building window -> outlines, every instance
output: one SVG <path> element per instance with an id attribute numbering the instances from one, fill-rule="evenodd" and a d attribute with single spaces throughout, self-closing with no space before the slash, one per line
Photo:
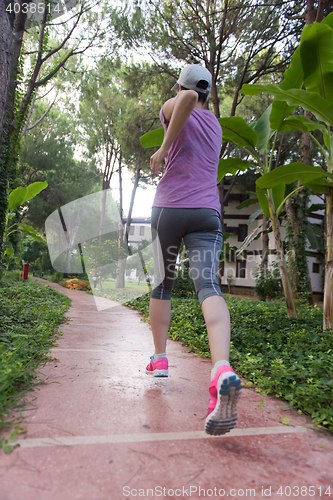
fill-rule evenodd
<path id="1" fill-rule="evenodd" d="M 227 260 L 227 262 L 235 262 L 235 251 L 234 249 L 230 249 L 230 246 L 228 246 L 228 248 L 225 254 L 225 256 Z"/>
<path id="2" fill-rule="evenodd" d="M 131 276 L 131 270 L 126 270 L 126 276 L 129 277 Z"/>
<path id="3" fill-rule="evenodd" d="M 313 262 L 312 268 L 312 272 L 315 273 L 320 273 L 320 264 L 318 263 Z"/>
<path id="4" fill-rule="evenodd" d="M 246 270 L 246 261 L 244 260 L 237 260 L 236 265 L 236 277 L 243 278 L 245 278 Z"/>
<path id="5" fill-rule="evenodd" d="M 247 224 L 239 224 L 238 229 L 238 241 L 244 241 L 247 236 L 248 232 L 248 228 Z"/>
<path id="6" fill-rule="evenodd" d="M 134 235 L 135 228 L 136 227 L 132 226 L 130 228 L 130 235 Z"/>
<path id="7" fill-rule="evenodd" d="M 144 236 L 144 232 L 145 228 L 144 226 L 140 226 L 140 236 Z"/>
<path id="8" fill-rule="evenodd" d="M 224 261 L 220 261 L 219 263 L 219 267 L 218 272 L 220 278 L 222 278 L 224 275 L 224 267 L 225 263 Z"/>

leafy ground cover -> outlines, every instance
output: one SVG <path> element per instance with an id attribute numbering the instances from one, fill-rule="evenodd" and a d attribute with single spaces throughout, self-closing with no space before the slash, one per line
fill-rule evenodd
<path id="1" fill-rule="evenodd" d="M 70 305 L 70 300 L 64 295 L 50 288 L 30 280 L 24 281 L 16 273 L 7 273 L 0 285 L 0 428 L 13 426 L 12 410 L 23 411 L 27 404 L 28 391 L 38 384 L 43 383 L 37 378 L 36 369 L 46 362 L 49 350 L 54 345 L 55 337 L 58 327 L 64 320 L 63 315 Z M 0 446 L 5 447 L 5 451 L 11 451 L 6 439 L 0 439 Z M 11 435 L 12 438 L 19 428 L 17 428 Z"/>
<path id="2" fill-rule="evenodd" d="M 284 302 L 263 302 L 252 300 L 226 297 L 231 317 L 232 338 L 230 359 L 233 366 L 241 376 L 247 379 L 247 385 L 255 384 L 258 391 L 264 394 L 270 393 L 286 400 L 288 404 L 311 416 L 314 423 L 333 431 L 333 337 L 330 331 L 322 332 L 322 310 L 318 307 L 298 306 L 299 315 L 298 319 L 288 319 Z M 204 357 L 210 357 L 206 327 L 199 303 L 196 298 L 172 298 L 172 314 L 169 335 L 172 339 L 179 341 Z M 140 311 L 145 318 L 149 318 L 149 296 L 143 296 L 126 304 Z"/>

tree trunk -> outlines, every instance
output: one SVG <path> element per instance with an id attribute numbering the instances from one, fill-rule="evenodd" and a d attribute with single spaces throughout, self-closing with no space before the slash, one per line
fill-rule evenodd
<path id="1" fill-rule="evenodd" d="M 295 294 L 300 292 L 299 268 L 298 263 L 298 253 L 296 249 L 299 248 L 299 242 L 300 226 L 299 221 L 296 214 L 297 210 L 296 208 L 297 202 L 291 198 L 289 198 L 286 203 L 286 210 L 288 223 L 290 227 L 289 234 L 287 239 L 288 257 L 288 269 L 292 288 Z M 293 196 L 297 197 L 297 194 Z"/>
<path id="2" fill-rule="evenodd" d="M 286 201 L 286 207 L 287 215 L 290 226 L 290 233 L 288 241 L 288 260 L 292 286 L 295 293 L 306 293 L 308 297 L 308 302 L 313 304 L 313 299 L 311 285 L 308 268 L 306 252 L 306 226 L 308 222 L 307 215 L 307 209 L 308 197 L 306 189 L 302 189 Z M 301 163 L 309 164 L 309 156 L 311 145 L 311 140 L 309 134 L 303 133 L 302 138 L 300 158 Z M 314 117 L 309 111 L 304 111 L 304 116 L 310 119 Z M 300 181 L 296 187 L 300 187 Z"/>
<path id="3" fill-rule="evenodd" d="M 306 24 L 312 24 L 316 19 L 316 12 L 314 8 L 314 0 L 307 0 L 307 5 L 305 15 L 305 20 Z"/>
<path id="4" fill-rule="evenodd" d="M 8 182 L 10 177 L 11 159 L 12 152 L 11 147 L 11 142 L 13 133 L 17 134 L 16 125 L 14 121 L 14 110 L 15 92 L 17 84 L 17 80 L 19 61 L 23 40 L 26 19 L 26 15 L 22 11 L 22 2 L 19 0 L 19 13 L 15 15 L 14 25 L 12 34 L 10 35 L 11 41 L 4 39 L 7 49 L 12 48 L 11 52 L 7 56 L 10 61 L 10 68 L 6 70 L 10 72 L 10 82 L 7 88 L 7 98 L 4 104 L 4 114 L 3 118 L 0 151 L 0 278 L 2 273 L 3 239 L 6 221 L 6 216 L 8 205 Z M 6 29 L 8 34 L 8 26 L 3 22 L 3 18 L 1 17 L 0 25 Z M 2 7 L 7 4 L 0 0 Z M 8 17 L 5 11 L 2 12 Z"/>
<path id="5" fill-rule="evenodd" d="M 17 128 L 17 124 L 14 123 L 14 109 L 15 93 L 17 85 L 17 78 L 18 74 L 19 62 L 23 40 L 25 30 L 26 16 L 22 11 L 22 2 L 19 0 L 20 9 L 18 14 L 16 14 L 15 19 L 13 34 L 12 50 L 11 71 L 11 84 L 7 102 L 6 112 L 9 121 L 9 125 L 13 130 Z"/>
<path id="6" fill-rule="evenodd" d="M 11 62 L 12 54 L 12 30 L 8 16 L 5 10 L 5 5 L 4 0 L 0 0 L 0 138 L 1 140 L 3 123 L 7 100 L 10 81 Z"/>
<path id="7" fill-rule="evenodd" d="M 99 248 L 102 245 L 104 238 L 103 239 L 104 233 L 105 216 L 106 208 L 106 201 L 108 189 L 103 189 L 102 193 L 102 199 L 101 214 L 99 230 Z"/>
<path id="8" fill-rule="evenodd" d="M 333 188 L 329 188 L 326 198 L 326 241 L 325 264 L 325 282 L 324 286 L 323 327 L 324 330 L 330 329 L 331 330 L 333 326 L 333 273 L 332 248 L 333 240 Z"/>
<path id="9" fill-rule="evenodd" d="M 216 81 L 217 75 L 214 74 L 214 65 L 210 63 L 208 68 L 212 76 L 211 99 L 213 104 L 214 114 L 218 120 L 219 117 L 220 119 L 219 102 Z"/>
<path id="10" fill-rule="evenodd" d="M 269 238 L 268 233 L 266 233 L 262 235 L 262 257 L 260 267 L 261 265 L 261 272 L 265 272 L 267 268 L 268 260 L 269 240 Z M 263 230 L 267 230 L 268 228 L 268 224 L 269 218 L 264 215 L 263 218 L 264 222 L 263 223 Z"/>
<path id="11" fill-rule="evenodd" d="M 116 283 L 116 288 L 119 289 L 124 289 L 125 287 L 125 279 L 126 263 L 126 259 L 121 257 L 118 260 L 118 265 Z"/>
<path id="12" fill-rule="evenodd" d="M 269 242 L 269 238 L 268 233 L 264 233 L 266 234 L 262 234 L 262 253 L 260 267 L 260 277 L 264 276 L 267 272 L 268 266 L 268 262 Z M 264 215 L 263 216 L 263 230 L 267 230 L 268 228 L 268 224 L 269 218 Z M 259 297 L 261 301 L 266 301 L 266 295 L 264 296 Z"/>
<path id="13" fill-rule="evenodd" d="M 0 0 L 0 279 L 2 274 L 3 250 L 3 242 L 6 223 L 6 216 L 8 204 L 8 185 L 7 153 L 9 145 L 9 129 L 7 121 L 5 117 L 9 95 L 12 55 L 12 27 L 8 16 L 5 10 L 5 4 L 3 0 Z"/>
<path id="14" fill-rule="evenodd" d="M 120 197 L 119 210 L 120 214 L 119 225 L 118 248 L 118 268 L 116 282 L 116 288 L 121 289 L 125 288 L 125 279 L 126 261 L 126 257 L 128 252 L 128 248 L 124 246 L 124 230 L 122 218 L 123 214 L 122 193 L 122 156 L 120 153 L 119 164 L 119 183 Z"/>
<path id="15" fill-rule="evenodd" d="M 296 309 L 292 290 L 289 278 L 288 273 L 286 262 L 284 256 L 284 251 L 279 228 L 279 224 L 278 219 L 272 207 L 272 203 L 270 199 L 268 199 L 270 214 L 275 242 L 282 282 L 285 298 L 288 316 L 289 317 L 297 318 L 297 313 Z"/>
<path id="16" fill-rule="evenodd" d="M 136 175 L 132 191 L 129 209 L 126 225 L 124 237 L 126 247 L 128 247 L 128 240 L 132 218 L 132 214 L 134 205 L 134 201 L 136 192 L 139 182 L 141 175 L 141 159 L 139 155 L 138 162 L 138 166 L 136 171 Z"/>

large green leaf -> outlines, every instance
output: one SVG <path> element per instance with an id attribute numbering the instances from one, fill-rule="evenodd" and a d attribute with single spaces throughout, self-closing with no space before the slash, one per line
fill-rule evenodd
<path id="1" fill-rule="evenodd" d="M 314 250 L 324 250 L 324 244 L 323 246 L 324 239 L 322 231 L 318 225 L 316 224 L 311 224 L 311 223 L 307 225 L 306 234 L 308 240 L 310 244 L 310 248 Z"/>
<path id="2" fill-rule="evenodd" d="M 323 132 L 327 132 L 327 127 L 324 125 L 313 121 L 306 117 L 302 115 L 292 115 L 284 120 L 281 125 L 279 130 L 282 132 L 285 131 L 299 130 L 306 133 L 317 129 L 321 130 Z"/>
<path id="3" fill-rule="evenodd" d="M 10 211 L 14 210 L 25 202 L 31 199 L 48 186 L 48 182 L 35 182 L 26 187 L 21 186 L 17 188 L 11 192 L 8 198 L 8 206 Z"/>
<path id="4" fill-rule="evenodd" d="M 314 203 L 316 204 L 312 204 L 307 210 L 308 216 L 311 217 L 311 213 L 326 209 L 326 204 L 324 203 Z"/>
<path id="5" fill-rule="evenodd" d="M 256 185 L 256 189 L 258 200 L 260 204 L 262 211 L 266 217 L 269 217 L 270 215 L 268 203 L 266 195 L 267 193 L 267 189 L 262 189 L 257 186 L 259 185 Z"/>
<path id="6" fill-rule="evenodd" d="M 285 197 L 285 184 L 282 184 L 282 183 L 273 187 L 271 191 L 273 195 L 273 199 L 275 211 L 276 209 L 276 212 L 282 203 Z M 281 214 L 279 213 L 281 212 L 277 212 L 277 215 Z"/>
<path id="7" fill-rule="evenodd" d="M 18 224 L 18 230 L 25 234 L 29 235 L 31 237 L 35 240 L 39 242 L 43 242 L 45 241 L 43 237 L 40 236 L 36 230 L 32 227 L 28 225 L 24 224 Z"/>
<path id="8" fill-rule="evenodd" d="M 325 17 L 321 22 L 321 24 L 327 24 L 329 26 L 333 29 L 333 11 L 332 13 Z"/>
<path id="9" fill-rule="evenodd" d="M 258 203 L 258 199 L 256 198 L 249 198 L 241 203 L 235 207 L 236 209 L 240 210 L 244 208 L 246 208 L 254 204 L 256 204 Z"/>
<path id="10" fill-rule="evenodd" d="M 8 256 L 9 260 L 10 259 L 14 256 L 14 249 L 11 243 L 10 242 L 6 245 L 4 253 L 4 256 Z"/>
<path id="11" fill-rule="evenodd" d="M 14 210 L 25 202 L 27 193 L 27 188 L 20 186 L 14 190 L 9 194 L 8 201 L 8 207 L 10 211 Z"/>
<path id="12" fill-rule="evenodd" d="M 285 72 L 283 81 L 278 85 L 282 90 L 297 89 L 302 87 L 304 79 L 304 73 L 301 60 L 300 51 L 300 47 L 298 46 L 293 55 L 288 69 Z M 279 130 L 284 118 L 288 116 L 292 113 L 296 106 L 289 106 L 286 102 L 274 100 L 272 107 L 272 110 L 270 116 L 270 125 L 273 130 Z"/>
<path id="13" fill-rule="evenodd" d="M 258 185 L 258 181 L 256 181 L 256 189 L 258 197 L 259 202 L 263 212 L 266 217 L 270 217 L 269 205 L 268 202 L 267 197 L 272 197 L 270 198 L 276 211 L 283 201 L 285 196 L 285 185 L 281 183 L 275 186 L 271 190 L 265 189 L 261 189 Z"/>
<path id="14" fill-rule="evenodd" d="M 267 188 L 271 188 L 280 184 L 290 184 L 298 180 L 303 184 L 312 182 L 322 177 L 324 178 L 328 176 L 333 178 L 333 175 L 326 172 L 320 167 L 316 167 L 303 164 L 299 162 L 281 166 L 262 176 L 256 181 L 257 186 L 262 189 Z"/>
<path id="15" fill-rule="evenodd" d="M 283 90 L 274 84 L 261 85 L 247 85 L 247 95 L 256 95 L 262 93 L 266 93 L 274 96 L 278 100 L 285 101 L 291 106 L 300 106 L 304 109 L 313 113 L 319 121 L 323 121 L 328 125 L 333 126 L 333 103 L 326 100 L 316 93 L 299 89 Z"/>
<path id="16" fill-rule="evenodd" d="M 229 173 L 235 175 L 238 170 L 244 171 L 248 169 L 249 167 L 253 166 L 253 163 L 247 161 L 242 159 L 229 157 L 229 158 L 219 160 L 218 170 L 217 183 L 219 183 L 224 176 Z"/>
<path id="17" fill-rule="evenodd" d="M 261 116 L 257 121 L 251 124 L 251 128 L 257 132 L 258 136 L 258 142 L 256 147 L 261 154 L 267 153 L 269 148 L 269 140 L 271 137 L 273 132 L 270 127 L 270 121 L 269 119 L 272 108 L 272 105 L 270 105 Z"/>
<path id="18" fill-rule="evenodd" d="M 326 130 L 323 134 L 324 143 L 327 149 L 328 149 L 329 155 L 332 159 L 333 157 L 333 133 Z"/>
<path id="19" fill-rule="evenodd" d="M 315 193 L 318 194 L 322 194 L 326 193 L 328 188 L 333 186 L 332 182 L 330 182 L 325 178 L 318 178 L 313 181 L 308 183 L 304 183 L 304 187 L 305 187 L 311 190 Z"/>
<path id="20" fill-rule="evenodd" d="M 221 118 L 218 120 L 223 130 L 223 142 L 230 142 L 240 147 L 244 147 L 255 148 L 258 142 L 258 134 L 247 124 L 243 118 L 237 117 L 228 117 L 224 118 Z"/>
<path id="21" fill-rule="evenodd" d="M 45 182 L 36 182 L 31 184 L 27 186 L 27 193 L 25 201 L 27 201 L 33 198 L 48 186 L 48 184 L 45 180 Z"/>
<path id="22" fill-rule="evenodd" d="M 300 43 L 302 65 L 304 70 L 304 83 L 307 91 L 319 93 L 326 100 L 333 102 L 333 31 L 328 25 L 316 23 L 304 27 L 301 38 L 301 45 Z"/>
<path id="23" fill-rule="evenodd" d="M 304 71 L 302 65 L 300 50 L 300 46 L 298 46 L 295 51 L 291 59 L 290 64 L 284 74 L 284 79 L 280 82 L 279 86 L 282 90 L 297 89 L 302 87 L 304 80 Z"/>
<path id="24" fill-rule="evenodd" d="M 161 127 L 161 128 L 151 131 L 147 133 L 140 137 L 140 140 L 142 147 L 146 148 L 155 147 L 159 147 L 162 145 L 164 137 L 164 128 Z"/>

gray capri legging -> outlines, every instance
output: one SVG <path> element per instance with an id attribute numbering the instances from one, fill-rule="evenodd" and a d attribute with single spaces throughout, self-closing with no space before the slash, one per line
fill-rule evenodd
<path id="1" fill-rule="evenodd" d="M 219 257 L 222 247 L 222 233 L 220 217 L 216 210 L 208 208 L 172 208 L 152 207 L 151 225 L 154 244 L 154 287 L 151 294 L 151 298 L 170 300 L 173 286 L 175 266 L 179 249 L 183 238 L 189 259 L 190 272 L 200 304 L 208 297 L 217 295 L 222 296 L 218 280 L 218 265 Z M 159 240 L 159 250 L 156 249 Z"/>

